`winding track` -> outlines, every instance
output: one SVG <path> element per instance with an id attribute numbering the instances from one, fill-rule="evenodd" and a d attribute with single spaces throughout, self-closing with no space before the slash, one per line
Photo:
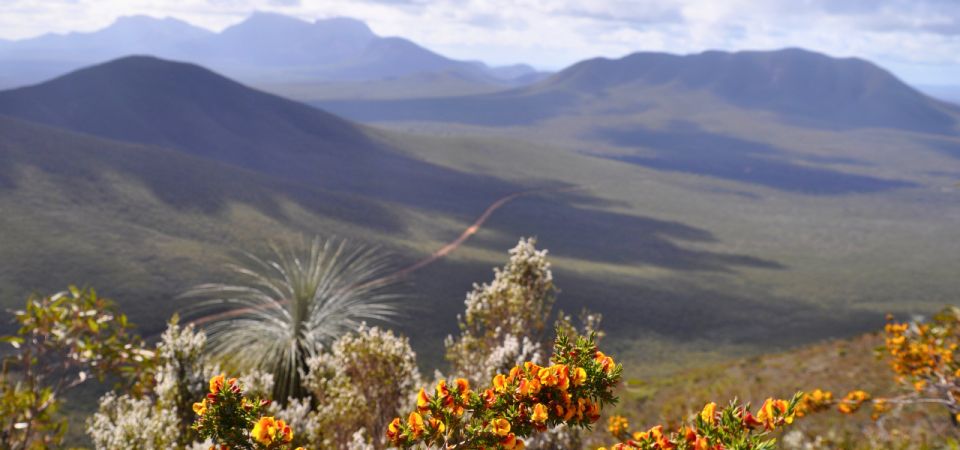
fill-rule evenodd
<path id="1" fill-rule="evenodd" d="M 441 259 L 457 249 L 473 235 L 477 233 L 486 221 L 491 217 L 494 212 L 508 203 L 520 197 L 545 192 L 557 192 L 578 189 L 577 185 L 564 187 L 543 188 L 511 193 L 498 199 L 488 206 L 480 216 L 455 239 L 424 258 L 411 265 L 396 271 L 382 278 L 369 282 L 369 284 L 376 284 L 388 282 L 400 279 Z M 197 327 L 204 324 L 222 319 L 240 315 L 248 312 L 251 308 L 242 308 L 200 317 L 189 322 Z"/>

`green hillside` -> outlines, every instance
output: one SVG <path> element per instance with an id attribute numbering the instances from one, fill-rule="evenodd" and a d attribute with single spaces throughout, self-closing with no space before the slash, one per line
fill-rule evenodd
<path id="1" fill-rule="evenodd" d="M 884 313 L 926 313 L 954 300 L 958 285 L 958 140 L 950 135 L 878 128 L 836 129 L 799 123 L 762 109 L 729 103 L 720 94 L 670 85 L 612 85 L 602 93 L 564 93 L 578 103 L 575 111 L 542 104 L 533 90 L 526 98 L 551 114 L 531 120 L 505 115 L 495 123 L 383 122 L 393 130 L 360 126 L 315 109 L 250 89 L 198 67 L 148 58 L 129 58 L 98 66 L 34 87 L 0 93 L 0 112 L 117 140 L 163 145 L 164 149 L 122 144 L 10 120 L 7 125 L 32 136 L 29 146 L 3 133 L 4 225 L 8 261 L 32 261 L 3 271 L 4 301 L 15 305 L 30 289 L 55 290 L 69 282 L 92 283 L 118 299 L 149 329 L 157 329 L 174 305 L 157 315 L 152 308 L 196 281 L 210 281 L 232 250 L 261 250 L 265 240 L 317 233 L 356 237 L 395 252 L 401 264 L 416 260 L 457 237 L 490 204 L 508 193 L 547 188 L 504 205 L 464 246 L 410 278 L 410 315 L 398 322 L 430 365 L 439 363 L 442 338 L 453 329 L 471 283 L 485 280 L 520 236 L 536 236 L 554 261 L 561 309 L 576 311 L 585 306 L 605 314 L 610 345 L 628 361 L 643 361 L 652 372 L 785 348 L 830 337 L 851 336 L 877 327 Z M 66 160 L 88 173 L 63 189 Z M 540 113 L 510 100 L 511 92 L 496 94 L 519 115 Z"/>

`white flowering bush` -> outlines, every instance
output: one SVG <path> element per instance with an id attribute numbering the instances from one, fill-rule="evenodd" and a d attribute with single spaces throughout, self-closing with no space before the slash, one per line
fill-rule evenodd
<path id="1" fill-rule="evenodd" d="M 480 285 L 475 284 L 472 291 L 467 294 L 465 301 L 466 312 L 458 319 L 461 332 L 459 338 L 448 337 L 445 343 L 447 358 L 454 373 L 462 375 L 477 385 L 488 382 L 492 374 L 507 370 L 518 361 L 541 361 L 553 337 L 547 336 L 546 329 L 556 296 L 550 263 L 547 259 L 547 250 L 537 250 L 535 238 L 520 239 L 518 244 L 509 251 L 510 259 L 503 268 L 495 268 L 493 281 Z"/>
<path id="2" fill-rule="evenodd" d="M 312 438 L 311 446 L 317 448 L 353 449 L 358 439 L 377 449 L 387 448 L 382 436 L 378 435 L 370 439 L 355 434 L 360 430 L 383 430 L 398 412 L 409 408 L 413 401 L 408 394 L 422 382 L 416 363 L 416 356 L 405 337 L 397 336 L 393 332 L 363 324 L 356 332 L 348 334 L 335 341 L 329 352 L 324 352 L 308 361 L 309 371 L 303 379 L 315 402 L 315 410 L 310 414 L 312 423 L 297 428 Z M 296 414 L 284 414 L 292 418 Z"/>
<path id="3" fill-rule="evenodd" d="M 180 326 L 174 316 L 156 347 L 156 361 L 144 368 L 140 387 L 127 394 L 119 395 L 110 392 L 101 398 L 98 410 L 87 422 L 87 432 L 97 449 L 125 449 L 130 448 L 155 449 L 185 448 L 195 443 L 199 438 L 191 428 L 195 416 L 192 406 L 198 396 L 205 395 L 208 377 L 219 371 L 219 367 L 206 361 L 203 356 L 206 337 L 202 332 L 197 332 L 192 325 Z"/>
<path id="4" fill-rule="evenodd" d="M 178 447 L 179 434 L 171 430 L 179 430 L 176 410 L 160 408 L 152 398 L 134 398 L 128 395 L 117 395 L 111 392 L 106 394 L 101 398 L 98 411 L 88 420 L 87 431 L 96 449 L 121 449 L 136 448 L 144 450 L 163 450 Z"/>

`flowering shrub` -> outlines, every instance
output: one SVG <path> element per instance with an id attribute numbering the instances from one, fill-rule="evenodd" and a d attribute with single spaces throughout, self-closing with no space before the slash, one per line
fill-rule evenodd
<path id="1" fill-rule="evenodd" d="M 799 393 L 790 400 L 768 398 L 754 415 L 750 410 L 750 406 L 732 403 L 725 408 L 719 410 L 716 403 L 709 403 L 689 422 L 673 432 L 666 431 L 661 424 L 643 432 L 629 433 L 627 419 L 621 416 L 612 416 L 608 422 L 608 431 L 621 442 L 610 447 L 611 450 L 692 449 L 696 450 L 747 449 L 775 449 L 776 439 L 769 437 L 770 433 L 792 423 L 797 412 L 801 397 Z M 607 450 L 604 446 L 599 450 Z"/>
<path id="2" fill-rule="evenodd" d="M 854 414 L 867 404 L 871 405 L 871 417 L 878 422 L 890 411 L 910 404 L 937 404 L 945 407 L 954 426 L 960 422 L 960 361 L 957 354 L 960 343 L 960 308 L 953 307 L 946 309 L 934 316 L 930 323 L 903 323 L 890 320 L 885 327 L 885 345 L 881 350 L 886 352 L 896 381 L 907 388 L 907 392 L 899 396 L 887 397 L 874 397 L 869 393 L 859 389 L 848 392 L 842 399 L 834 400 L 831 392 L 817 390 L 802 399 L 801 404 L 804 409 L 820 410 L 834 406 L 843 414 Z"/>
<path id="3" fill-rule="evenodd" d="M 93 289 L 81 289 L 71 286 L 68 291 L 45 297 L 32 296 L 27 300 L 25 309 L 15 312 L 15 319 L 20 327 L 16 335 L 3 337 L 3 341 L 12 345 L 14 351 L 3 358 L 3 369 L 0 373 L 0 431 L 0 448 L 11 449 L 46 448 L 60 444 L 67 423 L 58 416 L 61 394 L 94 377 L 102 379 L 108 375 L 128 375 L 136 372 L 135 368 L 152 357 L 152 353 L 143 349 L 140 339 L 130 333 L 131 327 L 125 315 L 118 313 L 112 301 L 98 296 Z"/>
<path id="4" fill-rule="evenodd" d="M 155 358 L 145 361 L 140 373 L 138 386 L 129 392 L 121 394 L 107 393 L 100 401 L 99 409 L 87 422 L 87 432 L 97 449 L 140 448 L 147 450 L 156 449 L 182 448 L 196 441 L 198 437 L 192 426 L 195 416 L 191 408 L 194 399 L 205 394 L 207 389 L 207 379 L 219 370 L 218 366 L 209 364 L 202 356 L 206 340 L 204 333 L 196 331 L 192 325 L 182 326 L 178 324 L 178 318 L 174 315 L 156 347 Z"/>
<path id="5" fill-rule="evenodd" d="M 353 448 L 350 443 L 356 440 L 354 436 L 358 430 L 382 430 L 392 418 L 402 410 L 412 406 L 412 397 L 408 394 L 422 383 L 416 362 L 416 355 L 411 348 L 407 339 L 396 335 L 391 331 L 362 325 L 357 331 L 343 336 L 334 343 L 329 351 L 325 351 L 308 361 L 309 372 L 303 380 L 315 403 L 315 412 L 310 413 L 307 422 L 309 434 L 306 441 L 323 448 Z M 386 444 L 378 432 L 378 440 L 371 444 L 375 448 L 384 448 Z"/>
<path id="6" fill-rule="evenodd" d="M 524 438 L 562 424 L 577 427 L 588 427 L 599 419 L 602 405 L 617 402 L 611 391 L 620 379 L 622 367 L 597 349 L 594 337 L 579 337 L 574 341 L 562 334 L 556 338 L 552 365 L 543 367 L 531 362 L 515 366 L 507 373 L 495 374 L 490 385 L 481 391 L 472 390 L 468 380 L 460 377 L 451 383 L 441 380 L 432 395 L 421 389 L 417 397 L 417 408 L 403 419 L 397 417 L 387 426 L 386 435 L 395 446 L 406 449 L 419 444 L 461 449 L 525 449 Z"/>
<path id="7" fill-rule="evenodd" d="M 549 344 L 546 327 L 552 310 L 556 292 L 546 250 L 536 250 L 535 239 L 521 239 L 515 247 L 509 251 L 510 259 L 503 268 L 495 268 L 493 282 L 474 286 L 465 299 L 465 315 L 459 318 L 460 336 L 456 339 L 448 337 L 445 344 L 452 371 L 465 377 L 475 384 L 489 380 L 497 371 L 505 371 L 519 362 L 530 361 L 541 363 Z"/>
<path id="8" fill-rule="evenodd" d="M 236 378 L 227 379 L 221 374 L 209 379 L 209 393 L 200 402 L 194 403 L 192 408 L 197 417 L 194 427 L 201 437 L 209 439 L 221 448 L 261 450 L 288 449 L 293 439 L 294 433 L 291 427 L 282 420 L 278 420 L 271 416 L 261 416 L 260 412 L 270 402 L 265 400 L 250 400 L 243 395 L 242 388 Z"/>

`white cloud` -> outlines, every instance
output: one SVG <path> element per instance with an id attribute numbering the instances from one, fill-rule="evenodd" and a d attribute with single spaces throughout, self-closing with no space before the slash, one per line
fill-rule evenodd
<path id="1" fill-rule="evenodd" d="M 858 56 L 877 61 L 916 82 L 934 83 L 960 79 L 960 0 L 687 0 L 333 0 L 0 0 L 0 38 L 17 39 L 49 32 L 88 31 L 104 27 L 120 15 L 143 14 L 159 17 L 172 16 L 216 31 L 241 20 L 254 10 L 276 11 L 310 20 L 321 17 L 350 16 L 365 20 L 378 34 L 404 36 L 448 56 L 502 64 L 522 61 L 553 69 L 593 56 L 619 56 L 634 51 L 646 50 L 688 53 L 711 49 L 766 49 L 799 46 L 838 56 Z"/>

